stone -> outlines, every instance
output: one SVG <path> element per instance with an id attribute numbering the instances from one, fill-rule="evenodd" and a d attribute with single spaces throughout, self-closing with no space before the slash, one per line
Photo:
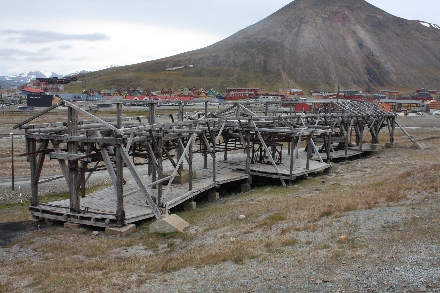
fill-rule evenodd
<path id="1" fill-rule="evenodd" d="M 240 215 L 237 217 L 240 221 L 241 220 L 245 219 L 245 215 Z"/>
<path id="2" fill-rule="evenodd" d="M 215 201 L 219 200 L 219 193 L 217 192 L 210 192 L 208 195 L 208 201 Z"/>
<path id="3" fill-rule="evenodd" d="M 39 225 L 45 223 L 44 219 L 39 218 L 32 216 L 28 219 L 28 223 L 31 224 L 35 224 Z"/>
<path id="4" fill-rule="evenodd" d="M 64 228 L 74 229 L 78 229 L 79 228 L 79 224 L 75 223 L 65 222 L 64 224 Z"/>
<path id="5" fill-rule="evenodd" d="M 194 201 L 186 201 L 188 202 L 184 202 L 184 210 L 187 211 L 195 210 L 196 208 L 196 202 Z"/>
<path id="6" fill-rule="evenodd" d="M 130 224 L 123 227 L 108 227 L 105 229 L 105 233 L 109 235 L 112 235 L 124 237 L 136 231 L 136 225 L 134 224 Z"/>
<path id="7" fill-rule="evenodd" d="M 371 150 L 376 151 L 380 150 L 382 149 L 382 145 L 378 144 L 372 144 L 371 146 Z"/>
<path id="8" fill-rule="evenodd" d="M 150 224 L 149 228 L 149 232 L 152 233 L 158 232 L 162 233 L 183 232 L 185 228 L 189 227 L 189 223 L 184 220 L 180 217 L 174 214 L 170 214 L 172 215 L 165 216 L 151 224 Z"/>
<path id="9" fill-rule="evenodd" d="M 180 175 L 177 173 L 172 182 L 172 184 L 183 184 L 189 182 L 189 170 L 182 170 Z M 173 174 L 174 170 L 163 171 L 163 177 L 165 177 L 169 176 Z M 195 179 L 196 179 L 196 172 L 194 169 L 192 172 L 192 178 Z M 168 181 L 164 181 L 164 184 L 168 184 Z"/>
<path id="10" fill-rule="evenodd" d="M 249 192 L 251 189 L 251 185 L 249 183 L 245 183 L 241 185 L 241 191 L 242 193 Z"/>
<path id="11" fill-rule="evenodd" d="M 389 143 L 385 143 L 385 148 L 394 148 L 398 145 L 395 143 L 388 142 Z"/>

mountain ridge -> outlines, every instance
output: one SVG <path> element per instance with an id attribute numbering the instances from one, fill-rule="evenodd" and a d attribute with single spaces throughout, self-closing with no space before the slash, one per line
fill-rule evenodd
<path id="1" fill-rule="evenodd" d="M 366 90 L 384 87 L 416 87 L 423 85 L 434 88 L 440 81 L 440 30 L 433 26 L 427 28 L 419 21 L 408 20 L 394 16 L 362 0 L 295 0 L 281 9 L 253 25 L 243 29 L 225 39 L 204 48 L 157 60 L 123 67 L 126 72 L 157 72 L 169 67 L 191 64 L 196 68 L 209 69 L 222 68 L 241 71 L 251 75 L 263 76 L 265 83 L 274 86 L 283 84 L 309 88 L 327 87 L 333 90 L 339 85 L 347 87 L 359 87 Z"/>
<path id="2" fill-rule="evenodd" d="M 388 13 L 363 0 L 295 0 L 258 22 L 240 30 L 226 38 L 203 48 L 152 61 L 100 70 L 86 74 L 87 85 L 98 88 L 139 87 L 159 89 L 163 87 L 213 87 L 220 90 L 227 87 L 257 87 L 275 90 L 281 87 L 300 88 L 307 90 L 315 89 L 334 91 L 338 88 L 354 88 L 366 91 L 371 91 L 384 88 L 393 89 L 438 88 L 440 84 L 440 26 L 417 20 L 407 20 Z M 166 71 L 171 68 L 180 69 Z"/>
<path id="3" fill-rule="evenodd" d="M 87 73 L 87 71 L 80 71 L 65 75 L 58 74 L 54 72 L 31 71 L 27 71 L 16 75 L 4 76 L 0 76 L 0 81 L 5 83 L 2 83 L 2 88 L 6 88 L 11 87 L 16 85 L 18 86 L 26 84 L 36 79 L 37 78 L 49 78 L 53 77 L 64 78 L 64 77 Z"/>

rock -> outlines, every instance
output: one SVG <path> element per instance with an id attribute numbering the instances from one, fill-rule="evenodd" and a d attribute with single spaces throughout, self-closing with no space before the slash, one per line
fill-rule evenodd
<path id="1" fill-rule="evenodd" d="M 245 215 L 240 215 L 239 214 L 238 219 L 241 220 L 245 219 Z"/>

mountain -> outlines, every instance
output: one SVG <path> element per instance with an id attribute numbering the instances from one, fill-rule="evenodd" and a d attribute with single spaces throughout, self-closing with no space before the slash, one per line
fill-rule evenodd
<path id="1" fill-rule="evenodd" d="M 12 85 L 21 85 L 26 84 L 37 78 L 54 77 L 62 77 L 62 75 L 57 74 L 53 72 L 45 72 L 45 73 L 38 71 L 29 71 L 17 75 L 7 76 L 0 76 L 0 81 L 4 81 Z"/>
<path id="2" fill-rule="evenodd" d="M 90 82 L 104 86 L 143 86 L 147 83 L 159 86 L 215 86 L 220 89 L 229 86 L 255 86 L 276 89 L 280 87 L 299 87 L 306 89 L 336 90 L 339 84 L 344 89 L 352 88 L 367 90 L 388 88 L 393 89 L 436 88 L 440 87 L 440 31 L 439 26 L 413 20 L 408 20 L 394 16 L 362 0 L 295 0 L 278 11 L 255 24 L 243 29 L 223 40 L 204 48 L 157 60 L 126 66 L 102 70 L 87 77 Z M 177 68 L 187 66 L 175 71 L 164 72 L 168 68 Z"/>
<path id="3" fill-rule="evenodd" d="M 13 86 L 11 85 L 13 84 L 8 83 L 4 81 L 0 80 L 0 89 L 8 89 Z"/>
<path id="4" fill-rule="evenodd" d="M 7 87 L 9 87 L 13 85 L 21 85 L 26 84 L 36 79 L 37 78 L 46 78 L 53 77 L 64 78 L 62 77 L 84 74 L 88 72 L 83 70 L 81 71 L 76 72 L 66 75 L 62 75 L 52 72 L 31 71 L 23 73 L 17 75 L 7 76 L 0 76 L 0 82 L 3 81 L 10 85 Z M 7 88 L 5 83 L 5 87 L 2 86 L 2 88 Z"/>

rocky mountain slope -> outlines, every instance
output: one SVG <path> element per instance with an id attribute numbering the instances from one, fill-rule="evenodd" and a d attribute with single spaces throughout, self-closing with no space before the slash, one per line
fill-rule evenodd
<path id="1" fill-rule="evenodd" d="M 244 29 L 225 39 L 205 48 L 154 61 L 100 71 L 101 81 L 111 76 L 112 84 L 121 83 L 128 78 L 133 82 L 142 80 L 141 74 L 155 73 L 163 75 L 161 82 L 176 73 L 164 74 L 167 68 L 189 65 L 194 66 L 181 69 L 179 81 L 183 83 L 195 79 L 206 84 L 213 83 L 219 86 L 248 86 L 257 84 L 274 89 L 281 87 L 301 87 L 305 89 L 318 89 L 336 90 L 338 84 L 345 88 L 354 87 L 363 90 L 377 89 L 386 87 L 412 89 L 421 87 L 436 88 L 440 85 L 440 30 L 438 26 L 418 21 L 411 21 L 396 17 L 362 0 L 295 0 L 278 11 L 257 23 Z"/>

